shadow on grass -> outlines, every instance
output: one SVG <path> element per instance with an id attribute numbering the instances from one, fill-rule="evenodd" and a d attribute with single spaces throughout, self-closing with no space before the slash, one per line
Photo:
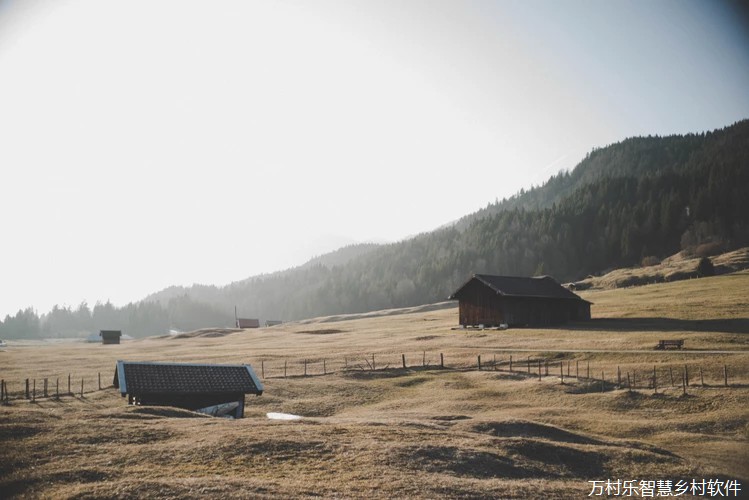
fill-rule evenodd
<path id="1" fill-rule="evenodd" d="M 723 319 L 689 320 L 658 317 L 645 317 L 639 318 L 596 318 L 589 321 L 570 324 L 562 328 L 571 330 L 586 331 L 593 330 L 630 331 L 634 332 L 655 331 L 675 332 L 696 331 L 749 334 L 749 318 Z"/>

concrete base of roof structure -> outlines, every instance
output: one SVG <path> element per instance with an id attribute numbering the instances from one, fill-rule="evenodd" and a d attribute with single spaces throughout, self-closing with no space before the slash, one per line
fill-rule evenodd
<path id="1" fill-rule="evenodd" d="M 235 394 L 190 394 L 186 395 L 164 394 L 133 395 L 128 394 L 128 404 L 133 405 L 158 406 L 170 406 L 203 413 L 216 416 L 230 416 L 234 418 L 243 418 L 244 413 L 245 399 L 244 394 Z"/>

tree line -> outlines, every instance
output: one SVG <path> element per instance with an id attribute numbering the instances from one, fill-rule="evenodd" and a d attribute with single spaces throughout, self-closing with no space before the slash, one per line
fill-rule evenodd
<path id="1" fill-rule="evenodd" d="M 86 302 L 80 304 L 77 308 L 54 306 L 52 310 L 40 316 L 31 308 L 20 310 L 13 316 L 7 315 L 0 323 L 0 337 L 13 339 L 22 338 L 69 338 L 84 337 L 99 330 L 114 329 L 134 337 L 139 337 L 169 333 L 171 329 L 188 331 L 208 326 L 233 326 L 234 322 L 233 311 L 220 310 L 207 304 L 195 301 L 188 296 L 184 295 L 170 299 L 165 305 L 155 302 L 146 301 L 128 304 L 122 307 L 116 307 L 108 301 L 104 303 L 98 303 L 91 309 Z"/>

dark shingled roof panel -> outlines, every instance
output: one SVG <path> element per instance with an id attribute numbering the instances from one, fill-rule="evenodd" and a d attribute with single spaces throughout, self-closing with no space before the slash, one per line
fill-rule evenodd
<path id="1" fill-rule="evenodd" d="M 550 276 L 530 277 L 496 276 L 495 275 L 475 274 L 472 278 L 451 295 L 448 299 L 456 299 L 461 290 L 474 279 L 478 280 L 495 291 L 499 295 L 514 297 L 523 297 L 556 298 L 564 299 L 585 300 L 580 297 L 561 285 Z"/>
<path id="2" fill-rule="evenodd" d="M 122 394 L 153 394 L 176 393 L 183 394 L 241 392 L 247 394 L 262 394 L 263 386 L 249 365 L 220 365 L 118 361 L 114 382 L 114 386 L 121 389 Z"/>

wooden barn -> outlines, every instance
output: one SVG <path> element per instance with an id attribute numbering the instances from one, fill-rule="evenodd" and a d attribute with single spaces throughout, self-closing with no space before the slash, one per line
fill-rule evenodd
<path id="1" fill-rule="evenodd" d="M 504 325 L 513 326 L 543 326 L 563 324 L 569 321 L 582 321 L 590 319 L 590 303 L 564 287 L 549 276 L 531 277 L 517 277 L 476 274 L 448 298 L 459 301 L 459 325 L 464 326 L 483 326 L 488 327 Z"/>
<path id="2" fill-rule="evenodd" d="M 236 328 L 260 328 L 260 320 L 251 318 L 236 318 Z"/>
<path id="3" fill-rule="evenodd" d="M 102 344 L 120 344 L 120 339 L 122 335 L 121 331 L 117 330 L 102 330 L 98 333 L 101 338 Z"/>
<path id="4" fill-rule="evenodd" d="M 172 406 L 200 412 L 216 416 L 244 417 L 245 394 L 261 395 L 264 387 L 250 365 L 226 365 L 152 362 L 131 362 L 119 360 L 116 367 L 113 384 L 115 388 L 119 388 L 122 396 L 128 398 L 128 404 L 137 405 Z"/>

